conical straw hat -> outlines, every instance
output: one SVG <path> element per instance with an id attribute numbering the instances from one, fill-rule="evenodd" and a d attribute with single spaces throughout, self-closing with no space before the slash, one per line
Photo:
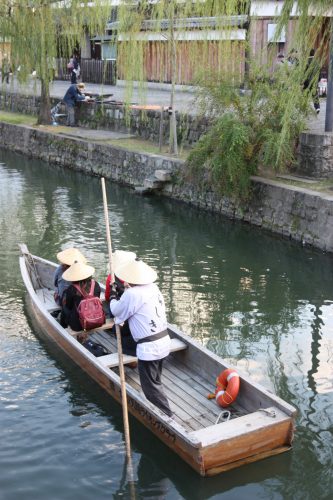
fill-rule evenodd
<path id="1" fill-rule="evenodd" d="M 94 274 L 95 270 L 92 266 L 89 266 L 84 263 L 80 262 L 76 262 L 70 266 L 62 275 L 65 280 L 72 282 L 80 281 L 86 279 L 90 277 Z"/>
<path id="2" fill-rule="evenodd" d="M 136 259 L 136 260 L 129 262 L 125 264 L 121 267 L 117 268 L 117 277 L 123 281 L 126 281 L 127 283 L 139 285 L 150 284 L 154 282 L 157 278 L 157 273 L 151 267 L 140 260 Z"/>
<path id="3" fill-rule="evenodd" d="M 88 261 L 87 260 L 84 256 L 78 249 L 74 248 L 67 248 L 57 254 L 57 258 L 60 263 L 70 266 L 76 261 L 85 263 Z"/>
<path id="4" fill-rule="evenodd" d="M 116 251 L 112 253 L 112 259 L 113 271 L 116 275 L 117 274 L 116 272 L 117 268 L 121 267 L 127 263 L 131 261 L 134 261 L 136 257 L 136 253 L 128 251 L 118 250 L 116 250 Z M 110 266 L 108 263 L 107 270 L 109 273 L 110 271 Z"/>

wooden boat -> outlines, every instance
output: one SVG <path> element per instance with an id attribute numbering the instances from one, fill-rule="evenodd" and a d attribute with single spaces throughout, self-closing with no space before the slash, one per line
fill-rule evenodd
<path id="1" fill-rule="evenodd" d="M 129 412 L 134 416 L 202 476 L 212 476 L 232 468 L 284 452 L 291 448 L 296 410 L 291 406 L 256 383 L 252 382 L 244 375 L 240 375 L 240 391 L 236 402 L 229 409 L 231 418 L 227 421 L 219 421 L 223 409 L 216 404 L 215 400 L 207 400 L 207 394 L 213 391 L 217 375 L 230 366 L 216 355 L 203 347 L 172 325 L 167 325 L 172 342 L 172 351 L 164 363 L 163 374 L 163 383 L 174 417 L 168 417 L 145 398 L 141 389 L 137 369 L 130 368 L 126 365 L 136 359 L 131 356 L 124 356 L 125 374 Z M 20 267 L 23 279 L 32 303 L 33 311 L 43 332 L 115 399 L 121 403 L 120 383 L 115 335 L 110 331 L 110 323 L 90 332 L 90 338 L 104 346 L 110 354 L 97 358 L 78 342 L 75 332 L 62 328 L 51 313 L 59 309 L 53 298 L 53 277 L 56 264 L 39 257 L 31 255 L 25 245 L 21 245 Z"/>

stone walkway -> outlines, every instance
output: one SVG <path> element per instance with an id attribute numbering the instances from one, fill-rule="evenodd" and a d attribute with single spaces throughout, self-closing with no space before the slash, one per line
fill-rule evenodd
<path id="1" fill-rule="evenodd" d="M 309 118 L 308 123 L 307 131 L 317 133 L 324 133 L 325 129 L 325 125 L 326 105 L 326 98 L 321 98 L 320 101 L 320 112 L 317 116 L 315 113 Z"/>
<path id="2" fill-rule="evenodd" d="M 112 140 L 125 139 L 135 137 L 134 135 L 124 133 L 105 130 L 95 130 L 87 129 L 79 127 L 68 127 L 60 126 L 58 127 L 52 127 L 52 131 L 61 135 L 83 139 L 89 141 L 105 141 Z"/>

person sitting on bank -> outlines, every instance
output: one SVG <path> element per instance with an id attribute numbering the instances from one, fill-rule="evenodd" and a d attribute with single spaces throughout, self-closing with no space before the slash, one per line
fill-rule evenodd
<path id="1" fill-rule="evenodd" d="M 138 368 L 141 386 L 146 398 L 169 416 L 173 415 L 162 386 L 161 380 L 163 360 L 170 354 L 170 338 L 168 333 L 164 299 L 155 282 L 157 275 L 155 271 L 141 260 L 136 259 L 117 269 L 117 275 L 125 284 L 125 290 L 119 301 L 115 291 L 111 291 L 110 309 L 115 318 L 115 323 L 120 324 L 128 320 L 131 333 L 137 344 L 136 353 L 138 360 Z"/>
<path id="2" fill-rule="evenodd" d="M 62 305 L 62 300 L 65 290 L 69 287 L 71 283 L 63 278 L 63 273 L 76 261 L 87 263 L 87 260 L 84 256 L 78 249 L 74 248 L 67 248 L 57 254 L 57 259 L 60 263 L 55 272 L 54 277 L 54 282 L 55 290 L 54 297 L 55 301 L 58 305 Z"/>
<path id="3" fill-rule="evenodd" d="M 81 262 L 74 262 L 63 274 L 64 279 L 70 282 L 70 286 L 65 291 L 62 301 L 62 314 L 61 323 L 64 328 L 68 326 L 75 331 L 80 331 L 83 329 L 79 318 L 78 307 L 83 297 L 83 296 L 75 286 L 77 284 L 84 293 L 89 294 L 95 270 L 93 267 Z M 96 297 L 100 297 L 101 289 L 99 283 L 94 280 L 94 284 L 93 295 Z"/>
<path id="4" fill-rule="evenodd" d="M 63 100 L 66 105 L 67 111 L 67 120 L 66 124 L 69 126 L 75 126 L 75 107 L 78 102 L 82 101 L 89 100 L 89 97 L 84 95 L 85 86 L 83 82 L 78 84 L 73 84 L 69 87 L 64 96 Z"/>

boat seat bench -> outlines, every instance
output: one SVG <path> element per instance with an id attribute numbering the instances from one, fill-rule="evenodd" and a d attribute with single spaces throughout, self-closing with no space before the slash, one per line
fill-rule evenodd
<path id="1" fill-rule="evenodd" d="M 114 353 L 103 356 L 97 358 L 100 363 L 103 366 L 107 368 L 111 368 L 119 366 L 119 362 L 118 353 Z M 176 338 L 172 338 L 171 341 L 170 352 L 174 352 L 183 350 L 187 348 L 186 343 Z M 132 363 L 137 361 L 137 357 L 123 354 L 123 364 L 127 364 Z"/>
<path id="2" fill-rule="evenodd" d="M 104 324 L 99 327 L 93 328 L 95 329 L 76 331 L 72 330 L 70 327 L 66 327 L 68 328 L 66 329 L 69 334 L 74 337 L 78 336 L 80 334 L 87 333 L 85 334 L 90 334 L 100 330 L 105 330 L 110 329 L 114 326 L 114 322 L 113 320 L 109 320 Z"/>

